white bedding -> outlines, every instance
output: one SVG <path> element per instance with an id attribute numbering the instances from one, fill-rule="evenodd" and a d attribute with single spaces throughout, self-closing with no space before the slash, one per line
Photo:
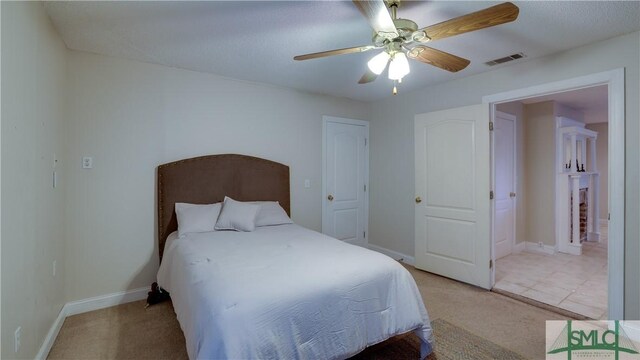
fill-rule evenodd
<path id="1" fill-rule="evenodd" d="M 341 359 L 354 355 L 366 347 L 398 334 L 414 330 L 422 341 L 421 358 L 432 351 L 432 332 L 428 315 L 414 280 L 406 269 L 387 256 L 325 236 L 294 224 L 258 228 L 248 233 L 228 231 L 189 234 L 183 238 L 171 237 L 165 246 L 164 257 L 158 273 L 158 284 L 170 293 L 174 308 L 186 339 L 187 351 L 190 359 Z"/>

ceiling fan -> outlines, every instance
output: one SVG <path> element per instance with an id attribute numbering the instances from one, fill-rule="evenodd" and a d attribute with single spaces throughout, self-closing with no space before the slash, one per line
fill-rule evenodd
<path id="1" fill-rule="evenodd" d="M 294 60 L 305 60 L 337 55 L 363 52 L 378 49 L 384 50 L 368 61 L 368 70 L 359 81 L 360 85 L 374 81 L 389 65 L 388 78 L 394 81 L 393 95 L 397 94 L 396 86 L 410 70 L 407 58 L 413 59 L 452 72 L 457 72 L 467 67 L 471 61 L 446 52 L 425 46 L 424 43 L 514 21 L 518 18 L 519 9 L 513 3 L 507 2 L 420 29 L 414 21 L 407 19 L 397 18 L 397 9 L 400 4 L 400 0 L 381 0 L 363 1 L 353 0 L 354 4 L 367 19 L 374 32 L 372 45 L 359 46 L 294 56 Z"/>

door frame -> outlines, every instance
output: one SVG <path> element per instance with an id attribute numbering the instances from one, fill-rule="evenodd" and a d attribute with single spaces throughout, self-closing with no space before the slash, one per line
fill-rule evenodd
<path id="1" fill-rule="evenodd" d="M 324 223 L 325 225 L 324 217 L 326 213 L 327 203 L 325 200 L 328 196 L 326 187 L 327 179 L 326 139 L 327 124 L 331 122 L 350 125 L 364 126 L 365 130 L 365 160 L 364 181 L 366 188 L 366 192 L 364 198 L 364 226 L 365 232 L 364 241 L 364 245 L 368 247 L 369 229 L 368 231 L 369 219 L 369 143 L 370 125 L 368 121 L 362 120 L 328 116 L 324 115 L 322 118 L 322 168 L 321 201 L 322 206 L 321 213 L 321 223 L 322 233 L 325 233 Z"/>
<path id="2" fill-rule="evenodd" d="M 517 131 L 518 121 L 516 116 L 505 112 L 496 110 L 492 112 L 490 109 L 490 121 L 495 124 L 495 118 L 499 115 L 513 121 L 513 132 L 511 135 L 513 140 L 514 158 L 512 166 L 512 190 L 517 193 L 517 185 L 518 181 L 517 174 Z M 495 201 L 491 201 L 490 210 L 491 218 L 490 231 L 491 253 L 491 258 L 494 264 L 496 251 L 495 247 L 496 243 L 495 234 L 495 214 L 496 208 Z M 490 177 L 491 188 L 495 190 L 495 132 L 490 130 L 490 160 L 491 164 Z M 512 198 L 513 214 L 512 232 L 513 236 L 511 243 L 511 253 L 516 252 L 516 244 L 517 204 L 517 194 L 516 197 Z M 491 270 L 492 274 L 491 287 L 493 287 L 495 283 L 495 266 L 493 266 Z"/>
<path id="3" fill-rule="evenodd" d="M 624 278 L 625 214 L 624 210 L 625 198 L 625 137 L 624 133 L 625 125 L 625 68 L 611 70 L 540 85 L 484 96 L 482 101 L 490 106 L 490 119 L 496 110 L 496 104 L 520 100 L 532 97 L 546 95 L 602 85 L 608 85 L 609 149 L 608 147 L 609 171 L 608 197 L 609 201 L 609 231 L 608 254 L 608 319 L 615 320 L 624 320 Z M 492 285 L 495 284 L 495 266 L 492 275 Z M 495 262 L 494 253 L 491 260 Z M 493 162 L 491 165 L 493 173 Z"/>

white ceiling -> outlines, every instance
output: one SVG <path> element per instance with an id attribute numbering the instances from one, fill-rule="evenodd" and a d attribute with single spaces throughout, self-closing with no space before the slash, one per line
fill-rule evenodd
<path id="1" fill-rule="evenodd" d="M 367 62 L 376 52 L 352 54 L 302 61 L 291 59 L 296 55 L 340 48 L 370 44 L 372 34 L 367 22 L 350 1 L 222 1 L 200 2 L 75 2 L 44 2 L 45 8 L 69 49 L 78 50 L 221 75 L 227 77 L 284 86 L 306 91 L 369 101 L 391 96 L 391 81 L 382 76 L 374 83 L 359 85 L 357 81 L 365 71 Z M 519 62 L 639 30 L 640 2 L 525 1 L 515 3 L 520 9 L 520 16 L 515 22 L 432 42 L 430 46 L 471 60 L 469 67 L 455 74 L 411 60 L 411 73 L 404 79 L 398 91 L 404 92 L 509 65 L 487 66 L 483 62 L 523 51 L 528 57 L 514 62 Z M 497 4 L 485 1 L 404 1 L 399 10 L 399 17 L 412 19 L 423 27 Z"/>

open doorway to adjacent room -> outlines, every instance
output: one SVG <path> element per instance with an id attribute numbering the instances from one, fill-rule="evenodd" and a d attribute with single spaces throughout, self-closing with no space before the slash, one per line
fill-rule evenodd
<path id="1" fill-rule="evenodd" d="M 609 123 L 608 84 L 497 104 L 493 116 L 495 186 L 494 227 L 495 281 L 494 290 L 517 295 L 594 319 L 608 319 L 608 225 Z"/>

